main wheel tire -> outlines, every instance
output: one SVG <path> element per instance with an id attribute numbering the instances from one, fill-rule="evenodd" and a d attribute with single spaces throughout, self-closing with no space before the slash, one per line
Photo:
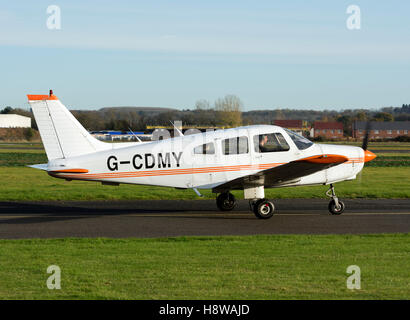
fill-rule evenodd
<path id="1" fill-rule="evenodd" d="M 338 203 L 339 203 L 339 207 L 336 207 L 336 202 L 333 200 L 332 199 L 329 203 L 328 207 L 329 211 L 332 215 L 339 215 L 343 213 L 345 208 L 345 206 L 343 202 L 339 200 Z"/>
<path id="2" fill-rule="evenodd" d="M 262 219 L 268 219 L 272 217 L 274 213 L 275 208 L 272 202 L 269 201 L 264 199 L 262 199 L 255 203 L 254 208 L 254 212 L 257 218 Z"/>
<path id="3" fill-rule="evenodd" d="M 229 193 L 222 193 L 218 196 L 216 200 L 217 206 L 220 210 L 225 211 L 231 211 L 236 205 L 236 200 L 233 194 Z"/>

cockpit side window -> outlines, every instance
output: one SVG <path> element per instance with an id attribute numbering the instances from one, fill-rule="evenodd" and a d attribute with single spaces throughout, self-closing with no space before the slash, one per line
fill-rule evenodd
<path id="1" fill-rule="evenodd" d="M 215 143 L 212 142 L 208 143 L 198 146 L 194 148 L 194 154 L 207 154 L 207 155 L 211 154 L 215 154 L 215 149 L 214 144 Z"/>
<path id="2" fill-rule="evenodd" d="M 268 134 L 255 135 L 253 139 L 254 139 L 254 148 L 255 152 L 259 153 L 272 152 L 277 152 L 288 151 L 290 148 L 288 144 L 281 133 L 266 133 Z"/>
<path id="3" fill-rule="evenodd" d="M 282 128 L 284 129 L 295 144 L 299 150 L 304 150 L 308 148 L 313 145 L 313 142 L 312 142 L 306 138 L 288 129 Z"/>

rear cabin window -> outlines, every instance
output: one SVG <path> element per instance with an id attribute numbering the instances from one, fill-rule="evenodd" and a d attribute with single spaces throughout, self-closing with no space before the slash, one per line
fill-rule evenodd
<path id="1" fill-rule="evenodd" d="M 238 137 L 226 139 L 222 140 L 222 151 L 224 155 L 242 154 L 246 154 L 249 150 L 248 145 L 248 138 L 245 136 L 240 136 L 242 137 Z"/>
<path id="2" fill-rule="evenodd" d="M 277 152 L 288 151 L 290 148 L 288 144 L 281 133 L 271 133 L 269 134 L 254 135 L 254 140 L 255 152 L 259 153 L 272 152 Z"/>
<path id="3" fill-rule="evenodd" d="M 214 143 L 209 143 L 205 144 L 198 146 L 194 148 L 194 154 L 215 154 L 215 150 Z"/>

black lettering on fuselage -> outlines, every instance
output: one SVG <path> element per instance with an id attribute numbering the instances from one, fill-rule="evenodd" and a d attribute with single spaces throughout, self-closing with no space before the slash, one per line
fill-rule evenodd
<path id="1" fill-rule="evenodd" d="M 182 155 L 182 151 L 181 153 L 180 151 L 178 156 L 174 153 L 176 152 L 172 152 L 174 159 L 175 157 L 176 162 L 176 166 L 179 167 L 180 165 L 180 160 Z"/>
<path id="2" fill-rule="evenodd" d="M 107 162 L 107 166 L 109 170 L 113 171 L 118 170 L 118 165 L 117 158 L 114 156 L 110 156 L 109 158 L 108 156 Z M 110 160 L 115 160 L 113 161 Z"/>
<path id="3" fill-rule="evenodd" d="M 168 151 L 166 154 L 165 152 L 165 158 L 164 160 L 163 154 L 159 153 L 158 156 L 158 168 L 162 168 L 169 167 L 167 168 L 171 167 L 170 154 Z"/>
<path id="4" fill-rule="evenodd" d="M 150 169 L 155 167 L 159 168 L 163 168 L 180 167 L 181 163 L 182 152 L 176 153 L 172 151 L 172 158 L 170 152 L 165 153 L 159 153 L 155 155 L 150 153 L 142 154 L 136 154 L 132 157 L 132 161 L 126 160 L 124 159 L 119 161 L 116 156 L 109 156 L 107 159 L 107 166 L 110 171 L 115 171 L 120 170 L 124 170 L 123 166 L 131 163 L 135 170 L 146 169 Z"/>
<path id="5" fill-rule="evenodd" d="M 138 170 L 142 168 L 143 165 L 142 162 L 138 165 L 137 166 L 136 160 L 137 158 L 141 160 L 143 159 L 141 155 L 139 154 L 135 154 L 133 157 L 132 161 L 133 165 L 134 168 Z"/>
<path id="6" fill-rule="evenodd" d="M 145 168 L 148 169 L 153 168 L 155 165 L 155 158 L 152 154 L 148 153 L 149 154 L 145 154 Z M 149 158 L 151 159 L 151 163 L 149 163 Z"/>

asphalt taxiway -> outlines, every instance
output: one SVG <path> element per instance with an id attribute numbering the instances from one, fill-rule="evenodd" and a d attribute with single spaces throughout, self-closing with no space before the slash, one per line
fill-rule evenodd
<path id="1" fill-rule="evenodd" d="M 327 210 L 328 199 L 279 199 L 274 201 L 277 213 L 269 220 L 259 220 L 250 212 L 247 201 L 239 201 L 237 207 L 232 212 L 221 212 L 216 209 L 215 201 L 205 200 L 180 201 L 176 200 L 133 201 L 35 202 L 0 202 L 0 238 L 7 239 L 30 238 L 95 237 L 123 238 L 128 237 L 162 237 L 204 235 L 244 235 L 267 234 L 354 234 L 410 232 L 410 199 L 345 199 L 346 212 L 339 216 L 331 216 Z"/>

